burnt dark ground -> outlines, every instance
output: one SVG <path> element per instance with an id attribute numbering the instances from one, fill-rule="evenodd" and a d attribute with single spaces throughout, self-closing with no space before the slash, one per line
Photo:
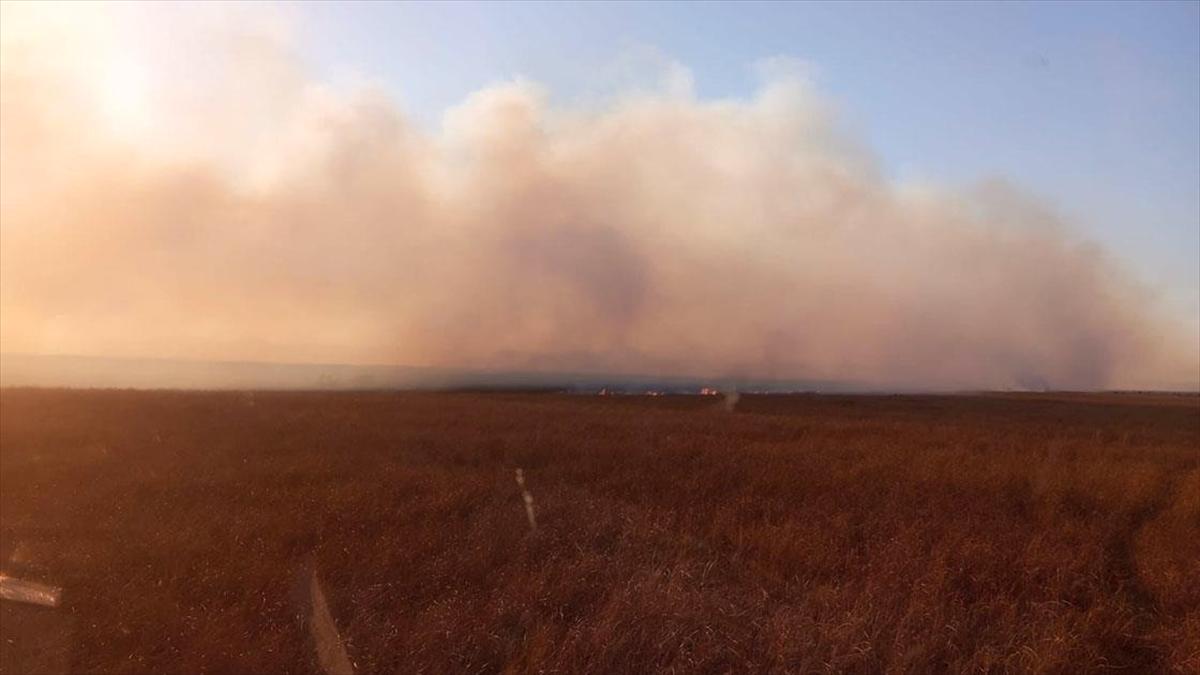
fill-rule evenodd
<path id="1" fill-rule="evenodd" d="M 1196 672 L 1200 665 L 1200 399 L 1190 395 L 935 396 L 744 396 L 732 415 L 702 397 L 579 397 L 542 394 L 256 393 L 6 390 L 0 393 L 0 543 L 6 564 L 18 543 L 23 546 L 21 575 L 65 588 L 59 609 L 0 606 L 0 669 L 18 673 L 30 665 L 94 672 L 308 672 L 316 666 L 295 596 L 295 578 L 314 560 L 349 654 L 361 671 L 712 672 L 716 671 L 983 672 Z M 530 533 L 512 472 L 522 466 L 536 501 L 539 532 Z"/>

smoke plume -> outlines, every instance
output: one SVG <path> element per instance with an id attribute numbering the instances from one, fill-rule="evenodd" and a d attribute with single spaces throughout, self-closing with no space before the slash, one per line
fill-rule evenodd
<path id="1" fill-rule="evenodd" d="M 335 88 L 308 74 L 285 34 L 263 21 L 192 20 L 174 26 L 170 45 L 132 41 L 110 9 L 79 8 L 68 18 L 10 6 L 4 8 L 0 111 L 0 308 L 3 351 L 208 359 L 399 364 L 484 368 L 848 380 L 895 387 L 947 388 L 1197 386 L 1195 344 L 1157 308 L 1155 298 L 1101 249 L 1077 238 L 1053 211 L 1009 184 L 993 181 L 965 191 L 899 184 L 886 177 L 869 152 L 839 127 L 835 108 L 817 94 L 801 68 L 771 67 L 752 98 L 702 101 L 691 93 L 685 71 L 673 65 L 666 84 L 576 105 L 553 104 L 547 91 L 527 80 L 498 83 L 471 94 L 430 132 L 409 120 L 394 99 L 368 81 Z"/>

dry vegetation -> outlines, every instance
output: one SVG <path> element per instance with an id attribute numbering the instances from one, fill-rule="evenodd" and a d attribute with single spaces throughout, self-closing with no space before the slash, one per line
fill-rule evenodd
<path id="1" fill-rule="evenodd" d="M 708 399 L 489 394 L 150 393 L 7 390 L 0 394 L 0 538 L 6 558 L 18 549 L 28 575 L 65 587 L 63 606 L 20 617 L 6 601 L 0 646 L 7 673 L 37 660 L 20 650 L 39 620 L 54 625 L 74 671 L 310 671 L 313 650 L 296 618 L 296 573 L 314 560 L 349 654 L 360 672 L 1094 672 L 1198 672 L 1200 666 L 1200 402 L 1195 396 L 957 397 L 743 397 L 732 415 Z M 513 471 L 521 466 L 535 501 L 538 531 L 531 533 Z"/>

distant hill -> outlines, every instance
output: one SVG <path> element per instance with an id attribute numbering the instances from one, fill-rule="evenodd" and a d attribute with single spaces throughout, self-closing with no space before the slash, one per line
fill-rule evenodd
<path id="1" fill-rule="evenodd" d="M 814 380 L 771 380 L 744 378 L 661 377 L 630 374 L 483 371 L 380 365 L 312 364 L 252 362 L 218 362 L 162 359 L 139 359 L 62 355 L 0 354 L 0 387 L 31 387 L 171 389 L 227 390 L 234 389 L 285 389 L 350 390 L 408 389 L 441 390 L 548 390 L 585 393 L 696 393 L 705 388 L 754 392 L 849 392 L 869 390 L 861 384 Z"/>

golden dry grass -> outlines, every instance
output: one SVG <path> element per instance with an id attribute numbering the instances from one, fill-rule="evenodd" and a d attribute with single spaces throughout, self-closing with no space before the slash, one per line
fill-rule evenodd
<path id="1" fill-rule="evenodd" d="M 361 672 L 1100 672 L 1200 672 L 1200 400 L 1195 396 L 743 397 L 732 415 L 705 397 L 580 397 L 512 394 L 87 392 L 7 390 L 0 393 L 0 542 L 7 553 L 20 545 L 27 573 L 65 587 L 60 614 L 71 626 L 69 662 L 75 671 L 302 672 L 314 668 L 311 646 L 297 620 L 294 578 L 314 558 L 348 652 Z M 21 630 L 7 607 L 0 644 L 7 673 L 19 666 Z M 520 466 L 536 502 L 538 531 L 531 533 L 513 470 Z"/>

